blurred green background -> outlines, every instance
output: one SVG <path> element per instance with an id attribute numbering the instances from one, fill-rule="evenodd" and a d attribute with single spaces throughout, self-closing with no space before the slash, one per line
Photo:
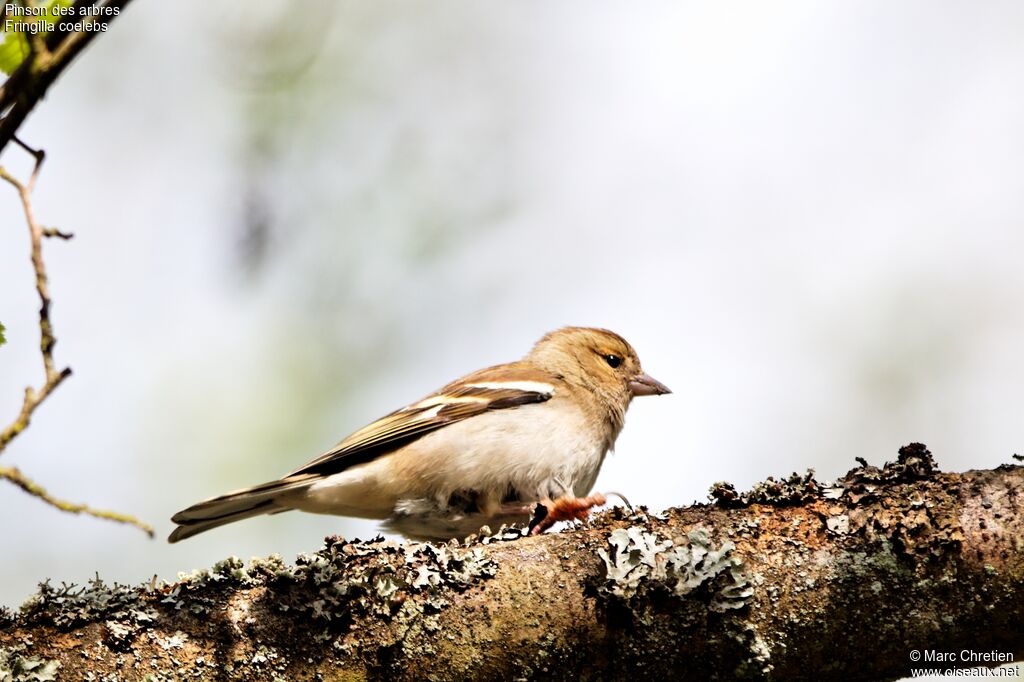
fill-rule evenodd
<path id="1" fill-rule="evenodd" d="M 49 154 L 35 197 L 41 222 L 77 233 L 70 243 L 47 243 L 60 362 L 75 371 L 3 457 L 62 497 L 132 513 L 157 525 L 159 540 L 105 521 L 61 514 L 8 485 L 0 485 L 0 604 L 18 605 L 41 577 L 80 582 L 93 576 L 133 582 L 206 565 L 225 557 L 315 550 L 324 534 L 372 535 L 374 523 L 297 514 L 252 520 L 169 547 L 170 514 L 196 500 L 280 476 L 367 422 L 473 369 L 519 357 L 545 331 L 567 324 L 609 326 L 635 344 L 648 371 L 675 389 L 671 397 L 638 401 L 597 485 L 656 508 L 704 500 L 708 485 L 724 478 L 743 488 L 764 477 L 814 467 L 824 479 L 845 473 L 857 455 L 879 464 L 910 440 L 922 440 L 948 470 L 995 466 L 1022 449 L 1021 387 L 1024 382 L 1024 174 L 1019 170 L 1024 144 L 1024 6 L 1019 3 L 543 3 L 234 3 L 135 1 L 72 67 L 22 129 L 21 137 Z M 14 418 L 24 384 L 39 384 L 38 331 L 27 240 L 15 192 L 0 187 L 0 315 L 9 343 L 0 349 L 0 422 Z M 12 146 L 0 161 L 15 172 L 27 173 L 30 159 Z"/>

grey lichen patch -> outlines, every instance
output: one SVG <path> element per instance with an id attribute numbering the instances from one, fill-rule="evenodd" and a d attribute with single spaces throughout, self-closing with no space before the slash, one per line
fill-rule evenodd
<path id="1" fill-rule="evenodd" d="M 328 538 L 320 552 L 298 556 L 295 567 L 287 571 L 275 571 L 270 583 L 279 594 L 276 605 L 281 610 L 306 614 L 317 620 L 347 622 L 355 612 L 393 617 L 413 593 L 427 592 L 437 596 L 445 590 L 461 591 L 479 581 L 494 576 L 497 566 L 479 547 L 464 548 L 453 542 L 445 545 L 395 543 L 378 538 L 368 542 L 348 542 L 340 538 Z M 426 601 L 426 609 L 437 609 L 445 603 L 441 598 Z"/>
<path id="2" fill-rule="evenodd" d="M 747 539 L 759 537 L 761 533 L 761 524 L 759 520 L 754 518 L 742 518 L 726 530 L 730 537 L 738 537 Z"/>
<path id="3" fill-rule="evenodd" d="M 177 682 L 178 678 L 160 673 L 148 673 L 142 678 L 142 682 Z M 103 678 L 95 677 L 93 682 L 102 682 L 110 678 L 114 680 L 118 679 L 116 675 L 110 675 Z M 86 678 L 86 682 L 92 682 L 93 681 Z"/>
<path id="4" fill-rule="evenodd" d="M 156 638 L 156 642 L 164 651 L 171 652 L 182 648 L 189 637 L 184 633 L 180 631 L 176 631 L 172 636 L 164 638 L 160 637 Z"/>
<path id="5" fill-rule="evenodd" d="M 46 682 L 57 679 L 57 672 L 61 665 L 59 661 L 24 655 L 24 646 L 19 645 L 12 647 L 0 647 L 0 682 Z"/>
<path id="6" fill-rule="evenodd" d="M 445 545 L 397 543 L 378 537 L 368 541 L 348 541 L 339 537 L 328 537 L 319 551 L 298 556 L 294 565 L 287 564 L 278 556 L 251 560 L 248 565 L 234 557 L 218 562 L 213 568 L 179 576 L 179 582 L 161 588 L 161 606 L 185 613 L 219 616 L 222 612 L 236 633 L 260 630 L 260 611 L 295 622 L 306 641 L 323 644 L 330 642 L 332 649 L 342 656 L 360 655 L 368 638 L 390 651 L 393 658 L 417 641 L 419 650 L 430 646 L 426 636 L 438 631 L 440 614 L 453 601 L 451 596 L 495 575 L 497 565 L 476 541 L 465 546 L 453 541 Z M 271 648 L 249 650 L 240 658 L 233 658 L 234 665 L 283 673 L 290 663 Z M 227 599 L 226 609 L 224 589 L 239 595 Z M 278 641 L 277 635 L 271 634 L 271 641 Z"/>
<path id="7" fill-rule="evenodd" d="M 725 482 L 718 482 L 712 485 L 709 491 L 709 496 L 714 503 L 721 507 L 730 508 L 744 507 L 753 504 L 767 504 L 777 506 L 795 505 L 805 503 L 821 496 L 822 486 L 815 480 L 813 469 L 808 469 L 805 474 L 792 473 L 789 477 L 779 480 L 770 477 L 754 486 L 750 491 L 738 493 L 732 484 Z"/>
<path id="8" fill-rule="evenodd" d="M 245 562 L 232 556 L 209 568 L 181 575 L 176 583 L 132 587 L 106 584 L 97 578 L 82 587 L 44 583 L 15 616 L 8 618 L 10 627 L 53 626 L 60 631 L 81 633 L 85 626 L 98 623 L 103 648 L 118 654 L 110 664 L 123 673 L 123 666 L 139 666 L 139 646 L 153 647 L 150 664 L 160 672 L 179 657 L 215 655 L 200 642 L 211 637 L 251 638 L 263 648 L 231 645 L 217 655 L 227 656 L 227 665 L 261 671 L 254 679 L 269 679 L 270 673 L 283 675 L 293 662 L 281 652 L 293 650 L 297 638 L 305 643 L 331 642 L 341 655 L 360 651 L 367 639 L 398 652 L 414 645 L 425 651 L 431 634 L 438 632 L 440 613 L 453 602 L 453 595 L 494 576 L 498 566 L 479 544 L 464 547 L 455 541 L 444 545 L 395 543 L 376 538 L 365 543 L 330 537 L 318 552 L 300 555 L 292 566 L 277 556 Z M 167 617 L 175 619 L 172 634 L 151 631 L 155 623 L 167 624 Z M 281 617 L 295 627 L 267 629 L 266 624 Z"/>
<path id="9" fill-rule="evenodd" d="M 737 631 L 733 631 L 730 636 L 746 651 L 746 656 L 741 657 L 734 673 L 734 677 L 738 679 L 750 679 L 759 678 L 769 675 L 773 669 L 771 662 L 771 652 L 765 640 L 759 635 L 756 627 L 750 623 L 746 623 Z"/>
<path id="10" fill-rule="evenodd" d="M 922 443 L 912 443 L 901 448 L 896 462 L 887 462 L 880 468 L 869 465 L 864 461 L 836 483 L 843 490 L 835 499 L 844 505 L 840 514 L 833 505 L 833 515 L 825 520 L 830 532 L 856 540 L 880 541 L 891 547 L 897 555 L 939 557 L 950 551 L 958 551 L 965 537 L 959 516 L 954 511 L 953 496 L 956 492 L 944 484 L 931 453 Z M 884 499 L 883 505 L 872 504 Z"/>
<path id="11" fill-rule="evenodd" d="M 198 569 L 188 573 L 179 573 L 175 584 L 170 586 L 164 585 L 161 590 L 160 605 L 178 611 L 185 611 L 197 615 L 205 615 L 217 608 L 219 602 L 215 590 L 211 592 L 211 588 L 245 589 L 261 585 L 268 577 L 291 576 L 291 569 L 279 555 L 275 554 L 265 558 L 253 558 L 247 566 L 239 557 L 229 557 L 217 562 L 209 569 Z"/>
<path id="12" fill-rule="evenodd" d="M 932 454 L 923 443 L 912 443 L 900 448 L 896 462 L 886 462 L 881 468 L 869 465 L 865 460 L 858 458 L 860 466 L 849 471 L 836 485 L 843 490 L 838 497 L 844 497 L 854 503 L 866 502 L 877 498 L 878 491 L 883 486 L 901 483 L 910 483 L 931 478 L 940 472 Z"/>
<path id="13" fill-rule="evenodd" d="M 715 505 L 725 508 L 740 508 L 755 504 L 786 506 L 803 504 L 817 500 L 846 500 L 854 503 L 873 500 L 882 486 L 903 483 L 910 483 L 934 477 L 939 471 L 931 452 L 922 443 L 912 443 L 900 448 L 896 462 L 886 462 L 882 468 L 869 465 L 861 458 L 857 458 L 860 465 L 835 482 L 818 482 L 814 477 L 814 472 L 811 468 L 804 474 L 793 473 L 787 478 L 775 480 L 772 476 L 757 484 L 749 491 L 741 493 L 729 482 L 718 482 L 712 485 L 709 491 L 709 497 Z"/>
<path id="14" fill-rule="evenodd" d="M 240 558 L 232 556 L 217 562 L 209 569 L 198 569 L 188 573 L 178 573 L 176 584 L 193 588 L 213 584 L 228 585 L 238 587 L 250 587 L 258 584 L 263 576 L 272 575 L 280 571 L 288 572 L 287 565 L 280 556 L 276 554 L 266 558 L 253 558 L 248 566 Z"/>
<path id="15" fill-rule="evenodd" d="M 524 527 L 502 524 L 496 532 L 493 532 L 489 526 L 485 526 L 481 527 L 478 533 L 467 536 L 462 543 L 463 547 L 471 547 L 477 544 L 483 545 L 487 545 L 498 542 L 506 542 L 518 540 L 528 534 L 528 529 Z"/>
<path id="16" fill-rule="evenodd" d="M 839 535 L 843 535 L 848 533 L 850 529 L 849 518 L 847 514 L 837 514 L 826 519 L 826 526 L 829 532 Z"/>
<path id="17" fill-rule="evenodd" d="M 440 614 L 452 603 L 452 596 L 494 576 L 498 566 L 479 546 L 465 547 L 454 541 L 444 545 L 422 544 L 401 544 L 377 538 L 368 542 L 348 542 L 340 538 L 328 538 L 319 552 L 299 556 L 295 565 L 286 572 L 278 571 L 266 581 L 272 595 L 267 601 L 269 608 L 300 618 L 310 626 L 314 640 L 325 642 L 333 639 L 333 649 L 346 656 L 359 655 L 367 637 L 373 637 L 376 647 L 389 651 L 388 658 L 397 664 L 407 650 L 430 655 L 433 638 L 440 629 Z M 357 622 L 376 624 L 374 633 L 352 626 Z"/>
<path id="18" fill-rule="evenodd" d="M 875 542 L 882 541 L 891 545 L 898 555 L 932 556 L 937 557 L 943 556 L 948 551 L 958 551 L 965 537 L 958 518 L 944 511 L 940 505 L 914 509 L 911 501 L 892 501 L 884 510 L 853 508 L 849 513 L 849 535 Z"/>
<path id="19" fill-rule="evenodd" d="M 703 529 L 693 530 L 684 538 L 678 540 L 664 539 L 637 526 L 613 530 L 608 537 L 608 548 L 599 548 L 598 553 L 605 566 L 604 582 L 598 590 L 625 600 L 652 590 L 667 590 L 679 597 L 701 594 L 707 596 L 710 609 L 720 612 L 742 608 L 753 594 L 753 587 L 742 561 L 733 555 L 734 545 L 728 541 L 716 545 Z"/>
<path id="20" fill-rule="evenodd" d="M 39 591 L 22 605 L 18 619 L 27 624 L 48 623 L 62 629 L 69 629 L 78 625 L 101 621 L 116 622 L 133 629 L 151 622 L 157 617 L 146 599 L 146 588 L 115 584 L 109 587 L 97 576 L 84 586 L 63 584 L 58 588 L 45 581 L 39 585 Z"/>

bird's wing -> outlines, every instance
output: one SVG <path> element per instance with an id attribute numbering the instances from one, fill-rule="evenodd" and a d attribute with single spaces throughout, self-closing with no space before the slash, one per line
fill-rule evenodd
<path id="1" fill-rule="evenodd" d="M 547 401 L 555 394 L 557 378 L 538 370 L 513 364 L 494 367 L 479 371 L 444 387 L 428 397 L 394 412 L 353 433 L 329 451 L 289 474 L 286 478 L 303 474 L 329 475 L 340 472 L 352 466 L 374 460 L 443 427 L 489 411 L 514 408 L 519 406 Z"/>

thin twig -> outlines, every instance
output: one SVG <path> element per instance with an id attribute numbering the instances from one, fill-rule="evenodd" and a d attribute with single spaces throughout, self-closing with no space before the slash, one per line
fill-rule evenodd
<path id="1" fill-rule="evenodd" d="M 82 503 L 73 503 L 53 497 L 41 486 L 23 475 L 18 468 L 11 467 L 0 467 L 0 478 L 8 480 L 33 496 L 65 512 L 77 514 L 84 514 L 98 518 L 105 519 L 134 526 L 145 532 L 150 538 L 154 537 L 154 531 L 152 527 L 132 516 L 113 511 L 96 509 Z"/>
<path id="2" fill-rule="evenodd" d="M 31 256 L 39 299 L 40 348 L 44 373 L 44 382 L 39 389 L 26 386 L 21 408 L 15 420 L 0 432 L 0 456 L 15 437 L 27 428 L 35 411 L 42 403 L 71 373 L 70 366 L 57 370 L 53 357 L 53 351 L 56 341 L 50 314 L 51 302 L 46 269 L 42 254 L 43 237 L 52 236 L 68 239 L 73 235 L 51 228 L 43 228 L 36 219 L 31 198 L 45 155 L 42 149 L 34 149 L 15 137 L 14 141 L 34 157 L 35 163 L 28 181 L 24 183 L 9 173 L 4 167 L 0 166 L 0 177 L 15 187 L 21 201 L 30 236 Z M 1 467 L 0 477 L 9 480 L 30 494 L 63 511 L 74 513 L 83 513 L 136 526 L 144 530 L 152 537 L 154 532 L 151 527 L 131 516 L 114 512 L 93 509 L 83 504 L 70 503 L 50 496 L 42 487 L 23 476 L 16 468 Z"/>
<path id="3" fill-rule="evenodd" d="M 16 135 L 11 137 L 15 143 L 35 158 L 36 163 L 27 192 L 32 192 L 38 171 L 45 159 L 45 151 L 41 149 L 35 149 L 23 141 Z M 40 231 L 42 237 L 53 238 L 58 238 L 64 240 L 69 240 L 73 238 L 75 234 L 69 232 L 65 232 L 53 227 L 42 227 Z M 20 185 L 15 181 L 5 176 L 4 178 L 19 188 L 19 195 L 21 192 Z M 2 166 L 0 172 L 3 172 Z"/>
<path id="4" fill-rule="evenodd" d="M 32 149 L 20 141 L 17 142 L 34 156 L 35 163 L 28 182 L 23 183 L 12 175 L 4 168 L 0 166 L 0 177 L 15 187 L 19 195 L 30 234 L 31 258 L 35 274 L 36 288 L 40 301 L 39 315 L 40 335 L 40 347 L 44 372 L 44 384 L 40 389 L 26 388 L 22 406 L 17 419 L 0 433 L 0 453 L 22 431 L 29 425 L 33 412 L 64 379 L 71 374 L 71 369 L 67 367 L 57 371 L 53 357 L 53 350 L 56 340 L 50 315 L 50 298 L 47 273 L 42 255 L 42 243 L 44 232 L 35 217 L 30 197 L 46 154 L 41 150 Z"/>
<path id="5" fill-rule="evenodd" d="M 48 227 L 43 229 L 42 234 L 43 237 L 52 238 L 58 238 L 64 240 L 69 240 L 74 237 L 74 233 L 64 232 L 56 228 Z"/>
<path id="6" fill-rule="evenodd" d="M 42 157 L 45 157 L 45 152 L 40 149 L 36 149 L 30 146 L 22 140 L 16 135 L 12 135 L 12 140 L 19 146 L 38 160 Z"/>

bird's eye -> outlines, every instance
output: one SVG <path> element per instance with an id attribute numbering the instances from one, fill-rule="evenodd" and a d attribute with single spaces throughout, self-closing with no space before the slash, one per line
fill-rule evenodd
<path id="1" fill-rule="evenodd" d="M 618 368 L 622 363 L 622 357 L 612 354 L 608 354 L 603 357 L 610 367 L 614 368 Z"/>

